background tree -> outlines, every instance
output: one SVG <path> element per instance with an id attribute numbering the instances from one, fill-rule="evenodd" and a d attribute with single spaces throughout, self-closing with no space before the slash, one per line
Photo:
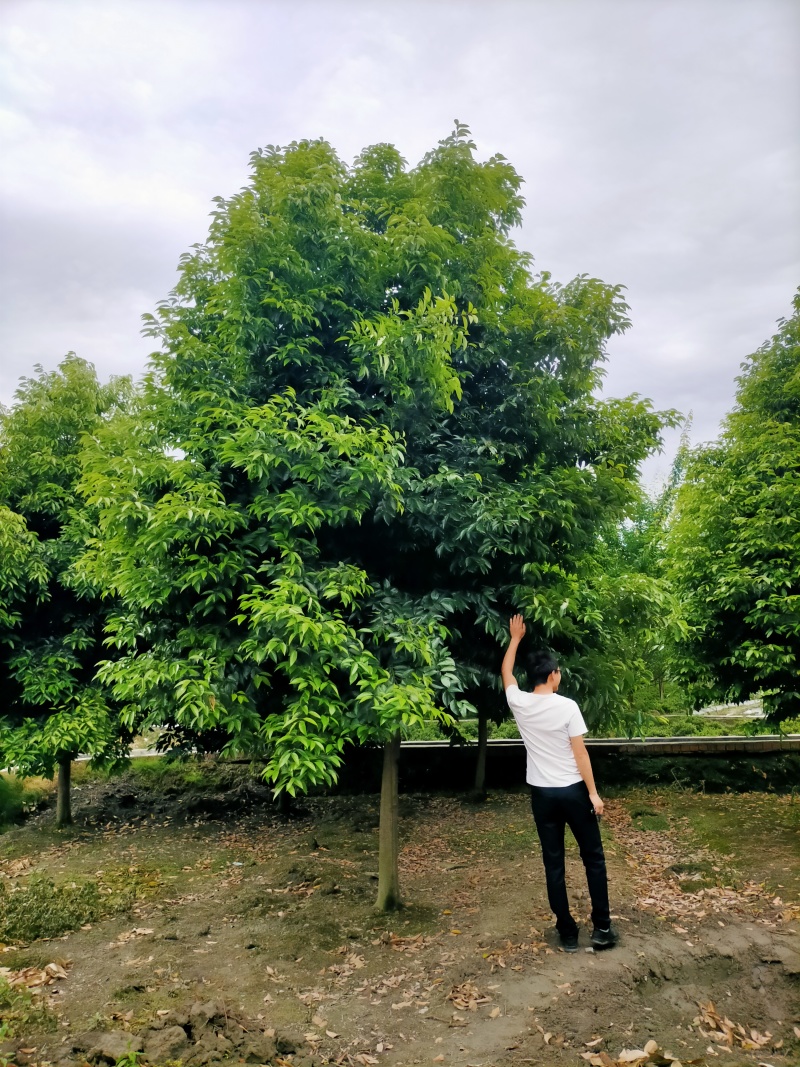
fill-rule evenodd
<path id="1" fill-rule="evenodd" d="M 11 409 L 0 412 L 0 669 L 4 700 L 0 732 L 0 764 L 14 767 L 21 774 L 40 774 L 51 778 L 58 768 L 57 822 L 60 827 L 71 822 L 70 771 L 73 758 L 84 751 L 97 763 L 124 756 L 132 734 L 121 726 L 101 687 L 94 680 L 97 660 L 108 655 L 102 647 L 105 610 L 99 598 L 72 573 L 72 566 L 81 549 L 91 519 L 75 488 L 80 472 L 81 437 L 122 405 L 130 387 L 124 379 L 100 386 L 91 365 L 69 354 L 54 373 L 37 368 L 37 377 L 23 379 Z"/>
<path id="2" fill-rule="evenodd" d="M 718 442 L 695 449 L 690 456 L 685 483 L 679 494 L 669 537 L 670 575 L 683 602 L 690 630 L 681 648 L 683 675 L 692 688 L 697 705 L 710 699 L 740 701 L 762 691 L 765 710 L 776 721 L 799 714 L 800 708 L 800 293 L 794 299 L 794 314 L 780 325 L 779 332 L 745 362 L 738 383 L 735 407 L 726 419 Z"/>
<path id="3" fill-rule="evenodd" d="M 655 492 L 641 486 L 625 517 L 601 531 L 589 564 L 595 576 L 587 580 L 588 587 L 595 588 L 600 598 L 597 605 L 606 633 L 603 645 L 619 686 L 613 700 L 608 702 L 603 718 L 603 727 L 643 736 L 655 715 L 686 709 L 690 698 L 676 676 L 676 643 L 686 634 L 680 601 L 673 591 L 667 571 L 667 536 L 677 494 L 683 479 L 688 453 L 690 419 L 685 420 L 680 446 L 666 482 Z"/>
<path id="4" fill-rule="evenodd" d="M 573 602 L 553 599 L 591 549 L 598 525 L 622 514 L 633 493 L 637 462 L 655 446 L 663 419 L 638 398 L 601 402 L 594 397 L 607 338 L 628 323 L 620 290 L 583 277 L 564 287 L 530 274 L 528 259 L 507 236 L 521 216 L 520 178 L 500 155 L 478 163 L 466 129 L 460 126 L 413 169 L 388 144 L 369 147 L 348 169 L 325 142 L 305 142 L 254 154 L 252 181 L 240 194 L 218 203 L 208 240 L 183 259 L 179 286 L 148 324 L 161 343 L 139 413 L 103 430 L 87 458 L 84 492 L 100 510 L 100 534 L 85 560 L 85 575 L 121 598 L 110 628 L 119 657 L 101 673 L 133 717 L 138 706 L 174 740 L 266 754 L 268 780 L 291 792 L 334 781 L 347 738 L 383 743 L 385 769 L 379 906 L 397 904 L 396 763 L 400 731 L 422 718 L 449 718 L 473 709 L 467 698 L 497 671 L 498 645 L 511 607 L 527 608 L 541 634 L 573 650 L 580 625 Z"/>

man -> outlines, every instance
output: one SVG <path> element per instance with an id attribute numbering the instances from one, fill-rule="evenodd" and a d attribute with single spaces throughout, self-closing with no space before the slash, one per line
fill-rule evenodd
<path id="1" fill-rule="evenodd" d="M 507 699 L 527 751 L 527 781 L 531 787 L 532 810 L 542 850 L 549 904 L 556 917 L 556 927 L 563 950 L 576 953 L 578 946 L 578 927 L 570 912 L 565 880 L 565 825 L 569 825 L 577 842 L 585 869 L 591 899 L 593 930 L 590 943 L 597 949 L 612 948 L 618 939 L 610 921 L 606 867 L 598 820 L 602 816 L 604 804 L 596 789 L 589 756 L 583 738 L 587 729 L 577 703 L 557 694 L 562 674 L 556 660 L 550 652 L 531 653 L 525 663 L 532 692 L 521 691 L 513 674 L 517 650 L 526 630 L 522 615 L 515 615 L 509 620 L 510 642 L 500 669 Z"/>

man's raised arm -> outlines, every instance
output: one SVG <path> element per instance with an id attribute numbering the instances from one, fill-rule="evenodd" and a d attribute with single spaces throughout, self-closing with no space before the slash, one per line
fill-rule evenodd
<path id="1" fill-rule="evenodd" d="M 526 631 L 525 623 L 521 615 L 514 615 L 511 619 L 509 625 L 510 641 L 501 666 L 501 672 L 504 689 L 517 684 L 516 679 L 513 674 L 517 649 Z"/>

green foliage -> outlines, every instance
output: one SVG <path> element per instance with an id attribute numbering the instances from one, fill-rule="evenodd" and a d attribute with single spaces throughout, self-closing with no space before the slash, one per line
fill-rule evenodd
<path id="1" fill-rule="evenodd" d="M 49 786 L 44 788 L 40 785 L 36 786 L 13 774 L 0 773 L 0 832 L 6 826 L 19 820 L 26 811 L 34 807 L 49 790 Z"/>
<path id="2" fill-rule="evenodd" d="M 776 733 L 775 725 L 764 719 L 733 718 L 729 719 L 712 719 L 690 714 L 661 713 L 641 710 L 641 714 L 620 721 L 612 717 L 592 731 L 592 736 L 600 738 L 643 736 L 647 737 L 696 736 L 700 737 L 731 736 L 756 736 Z M 410 727 L 405 739 L 416 741 L 440 741 L 452 737 L 453 743 L 476 742 L 478 735 L 477 719 L 458 721 L 457 729 L 444 733 L 438 723 L 432 721 Z M 488 728 L 489 739 L 519 739 L 519 733 L 513 718 L 506 718 L 500 723 L 490 722 Z M 778 725 L 782 734 L 800 733 L 800 719 L 784 721 Z"/>
<path id="3" fill-rule="evenodd" d="M 449 739 L 455 744 L 466 742 L 475 742 L 478 737 L 478 719 L 461 719 L 453 727 L 443 730 L 441 725 L 436 721 L 430 721 L 411 726 L 406 733 L 404 739 L 414 741 L 439 741 Z M 489 721 L 488 726 L 488 739 L 519 739 L 519 733 L 515 721 L 509 716 L 499 722 Z"/>
<path id="4" fill-rule="evenodd" d="M 160 883 L 158 873 L 143 867 L 109 867 L 103 872 L 102 877 L 79 884 L 73 883 L 58 884 L 49 878 L 33 876 L 24 883 L 10 887 L 0 881 L 0 941 L 28 942 L 41 938 L 52 938 L 108 915 L 128 910 L 136 901 L 151 894 Z"/>
<path id="5" fill-rule="evenodd" d="M 714 720 L 689 714 L 682 715 L 656 716 L 646 718 L 646 737 L 674 737 L 693 736 L 704 737 L 727 736 L 754 736 L 758 734 L 774 732 L 774 728 L 765 723 L 764 720 L 737 719 L 733 720 Z"/>
<path id="6" fill-rule="evenodd" d="M 680 650 L 683 677 L 690 682 L 697 706 L 711 699 L 738 701 L 761 692 L 766 710 L 775 721 L 798 714 L 800 707 L 800 294 L 795 296 L 793 316 L 782 322 L 779 332 L 743 364 L 735 407 L 726 420 L 720 441 L 693 451 L 670 531 L 670 576 L 685 606 L 689 630 Z"/>
<path id="7" fill-rule="evenodd" d="M 24 789 L 21 781 L 14 776 L 0 775 L 0 828 L 17 820 L 21 815 L 24 809 Z"/>
<path id="8" fill-rule="evenodd" d="M 52 880 L 45 878 L 32 878 L 25 887 L 8 890 L 4 883 L 0 883 L 0 940 L 29 942 L 43 937 L 57 937 L 64 933 L 96 920 L 101 912 L 101 899 L 97 884 L 93 882 L 78 886 L 69 885 L 57 886 Z"/>
<path id="9" fill-rule="evenodd" d="M 589 565 L 597 577 L 585 583 L 594 594 L 593 609 L 604 636 L 594 644 L 605 653 L 607 673 L 598 672 L 599 679 L 611 678 L 614 690 L 600 688 L 601 710 L 591 724 L 606 734 L 632 736 L 650 733 L 664 714 L 685 709 L 690 701 L 676 680 L 673 662 L 675 645 L 685 631 L 682 609 L 666 574 L 665 543 L 670 513 L 683 476 L 687 452 L 688 422 L 669 478 L 657 494 L 638 487 L 624 518 L 602 529 Z"/>
<path id="10" fill-rule="evenodd" d="M 91 516 L 76 493 L 82 438 L 124 403 L 128 385 L 122 380 L 100 387 L 90 365 L 70 354 L 52 374 L 37 368 L 37 377 L 23 379 L 11 409 L 0 411 L 0 672 L 4 695 L 4 715 L 0 722 L 0 764 L 12 766 L 21 773 L 51 776 L 60 756 L 85 751 L 98 761 L 119 757 L 130 734 L 120 729 L 113 710 L 93 677 L 101 649 L 105 611 L 99 597 L 75 577 L 72 567 L 81 552 Z"/>
<path id="11" fill-rule="evenodd" d="M 597 400 L 606 340 L 628 326 L 622 290 L 582 276 L 563 286 L 529 272 L 530 261 L 507 237 L 521 217 L 520 177 L 500 155 L 479 163 L 467 129 L 461 125 L 412 169 L 389 144 L 369 147 L 348 168 L 322 140 L 255 152 L 251 180 L 239 194 L 218 201 L 207 241 L 182 258 L 179 285 L 146 324 L 161 346 L 135 410 L 98 429 L 84 455 L 83 491 L 100 520 L 78 570 L 82 580 L 119 598 L 107 631 L 116 656 L 100 669 L 131 727 L 143 710 L 143 728 L 162 726 L 165 747 L 267 756 L 267 779 L 290 792 L 334 781 L 346 740 L 380 742 L 427 719 L 449 724 L 481 705 L 498 709 L 497 644 L 512 606 L 526 612 L 536 640 L 589 665 L 573 674 L 576 690 L 599 706 L 619 685 L 607 664 L 608 629 L 601 618 L 610 595 L 640 610 L 650 588 L 615 585 L 590 563 L 597 527 L 622 517 L 634 494 L 637 463 L 655 447 L 664 418 L 641 399 Z"/>
<path id="12" fill-rule="evenodd" d="M 151 757 L 132 760 L 127 773 L 133 781 L 149 789 L 160 791 L 190 792 L 205 789 L 218 789 L 224 786 L 224 769 L 190 758 Z"/>
<path id="13" fill-rule="evenodd" d="M 135 1051 L 131 1051 L 115 1061 L 116 1063 L 115 1067 L 139 1067 L 143 1058 L 143 1054 Z"/>
<path id="14" fill-rule="evenodd" d="M 38 1032 L 51 1032 L 57 1029 L 58 1021 L 55 1015 L 37 1003 L 27 988 L 11 985 L 4 977 L 0 977 L 0 1042 L 10 1038 Z M 0 1062 L 11 1065 L 11 1061 L 0 1055 Z"/>

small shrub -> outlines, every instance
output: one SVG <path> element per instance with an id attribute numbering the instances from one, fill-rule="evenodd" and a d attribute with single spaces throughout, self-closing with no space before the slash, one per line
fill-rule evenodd
<path id="1" fill-rule="evenodd" d="M 448 740 L 448 734 L 432 719 L 420 724 L 415 724 L 409 728 L 405 736 L 407 740 L 418 741 L 437 741 Z M 493 739 L 519 739 L 519 733 L 514 719 L 510 716 L 497 723 L 490 719 L 488 726 L 488 738 Z M 456 722 L 456 733 L 466 742 L 476 742 L 478 738 L 478 719 L 463 719 Z"/>
<path id="2" fill-rule="evenodd" d="M 489 733 L 489 737 L 495 739 L 520 739 L 519 730 L 513 717 L 508 717 L 498 724 L 490 723 Z"/>

